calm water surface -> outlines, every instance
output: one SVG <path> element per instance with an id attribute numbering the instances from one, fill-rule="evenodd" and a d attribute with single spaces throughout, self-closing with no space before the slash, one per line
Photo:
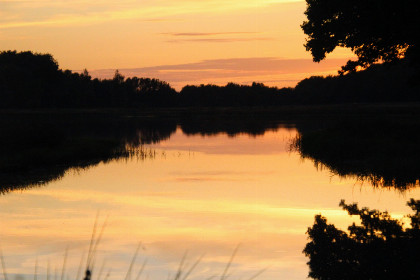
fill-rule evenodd
<path id="1" fill-rule="evenodd" d="M 0 240 L 9 279 L 33 279 L 36 262 L 38 278 L 46 278 L 47 270 L 52 279 L 75 279 L 81 258 L 86 255 L 94 221 L 98 210 L 100 223 L 109 217 L 95 260 L 94 279 L 122 279 L 126 274 L 138 243 L 143 242 L 130 279 L 135 279 L 143 261 L 148 260 L 140 279 L 167 279 L 169 275 L 175 275 L 183 255 L 187 252 L 186 265 L 192 265 L 200 256 L 205 255 L 188 279 L 203 279 L 222 274 L 235 247 L 240 244 L 230 270 L 230 279 L 248 279 L 261 270 L 266 269 L 257 279 L 306 279 L 308 270 L 302 251 L 307 241 L 306 229 L 313 224 L 314 215 L 321 213 L 339 228 L 345 229 L 353 220 L 337 206 L 341 199 L 381 210 L 387 210 L 395 217 L 402 217 L 410 212 L 405 202 L 410 198 L 420 198 L 420 191 L 415 188 L 402 192 L 392 188 L 375 188 L 352 177 L 342 178 L 335 176 L 327 169 L 316 168 L 310 159 L 303 160 L 298 153 L 290 150 L 290 144 L 297 134 L 294 128 L 271 129 L 258 136 L 239 134 L 234 137 L 221 133 L 208 136 L 184 134 L 179 127 L 169 139 L 140 147 L 144 157 L 114 160 L 81 170 L 68 170 L 64 177 L 45 186 L 10 192 L 0 196 Z M 62 278 L 63 264 L 66 247 L 68 255 Z"/>

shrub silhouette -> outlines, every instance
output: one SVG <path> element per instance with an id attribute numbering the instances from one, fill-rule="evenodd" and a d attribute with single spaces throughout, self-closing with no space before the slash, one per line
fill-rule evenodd
<path id="1" fill-rule="evenodd" d="M 351 215 L 359 216 L 362 225 L 352 224 L 348 229 L 348 233 L 338 229 L 333 224 L 327 224 L 327 220 L 320 215 L 316 215 L 314 225 L 307 230 L 310 240 L 303 251 L 310 259 L 308 263 L 310 269 L 309 277 L 320 280 L 333 279 L 418 279 L 418 260 L 420 256 L 420 200 L 411 199 L 408 204 L 415 213 L 408 216 L 410 223 L 410 227 L 404 227 L 401 221 L 391 218 L 388 213 L 366 208 L 359 209 L 357 204 L 347 204 L 343 200 L 339 205 Z"/>

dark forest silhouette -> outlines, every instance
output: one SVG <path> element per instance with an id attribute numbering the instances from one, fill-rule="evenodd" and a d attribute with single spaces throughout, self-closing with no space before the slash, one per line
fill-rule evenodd
<path id="1" fill-rule="evenodd" d="M 315 218 L 315 224 L 307 230 L 310 241 L 302 252 L 311 259 L 308 263 L 310 270 L 309 277 L 320 280 L 335 279 L 349 280 L 358 279 L 364 280 L 373 279 L 418 279 L 418 261 L 420 257 L 420 200 L 411 199 L 407 204 L 415 213 L 407 216 L 411 225 L 405 225 L 402 221 L 394 219 L 386 212 L 382 212 L 365 208 L 360 209 L 356 204 L 346 204 L 343 200 L 339 205 L 351 215 L 359 216 L 361 225 L 354 224 L 348 227 L 348 232 L 337 229 L 334 225 L 327 223 L 327 219 L 318 214 Z"/>
<path id="2" fill-rule="evenodd" d="M 192 86 L 185 86 L 179 93 L 166 82 L 156 79 L 132 77 L 126 78 L 117 71 L 112 79 L 93 79 L 86 70 L 80 73 L 60 69 L 56 60 L 49 54 L 41 54 L 29 52 L 4 51 L 0 53 L 0 108 L 134 108 L 157 107 L 212 107 L 271 106 L 305 104 L 326 104 L 364 102 L 397 102 L 420 101 L 420 84 L 416 78 L 417 68 L 411 65 L 409 60 L 403 60 L 397 63 L 370 66 L 367 70 L 342 76 L 318 77 L 312 77 L 299 82 L 295 88 L 282 88 L 268 87 L 263 84 L 254 82 L 251 86 L 229 83 L 225 86 L 208 85 Z"/>

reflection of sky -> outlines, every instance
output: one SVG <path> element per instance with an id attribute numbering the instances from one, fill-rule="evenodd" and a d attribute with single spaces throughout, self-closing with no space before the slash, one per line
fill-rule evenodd
<path id="1" fill-rule="evenodd" d="M 51 183 L 44 187 L 15 192 L 0 197 L 0 240 L 8 273 L 33 276 L 35 262 L 38 257 L 39 273 L 45 275 L 49 260 L 51 277 L 56 273 L 60 277 L 65 247 L 69 246 L 69 257 L 66 272 L 74 278 L 83 252 L 87 248 L 96 211 L 101 209 L 101 221 L 109 214 L 109 220 L 96 262 L 96 274 L 106 258 L 104 276 L 111 267 L 110 280 L 124 277 L 138 241 L 142 241 L 144 245 L 133 273 L 135 275 L 145 257 L 148 261 L 143 279 L 166 279 L 169 273 L 174 274 L 185 251 L 188 250 L 188 260 L 190 264 L 204 252 L 204 258 L 189 279 L 204 279 L 222 272 L 237 244 L 241 244 L 233 265 L 231 279 L 247 279 L 260 270 L 269 267 L 259 279 L 305 279 L 307 273 L 306 260 L 301 252 L 306 242 L 305 230 L 313 223 L 314 215 L 320 213 L 343 229 L 352 221 L 337 207 L 340 199 L 383 210 L 388 209 L 393 215 L 400 216 L 408 212 L 405 201 L 412 197 L 419 197 L 419 191 L 414 190 L 402 195 L 396 191 L 374 190 L 366 185 L 362 186 L 354 181 L 331 177 L 327 171 L 317 171 L 311 162 L 300 160 L 297 155 L 288 151 L 288 142 L 297 133 L 293 130 L 280 129 L 255 137 L 243 135 L 233 138 L 223 134 L 212 136 L 186 136 L 179 130 L 168 140 L 145 148 L 156 149 L 156 158 L 140 161 L 136 159 L 115 161 L 77 172 L 72 170 L 60 181 Z"/>

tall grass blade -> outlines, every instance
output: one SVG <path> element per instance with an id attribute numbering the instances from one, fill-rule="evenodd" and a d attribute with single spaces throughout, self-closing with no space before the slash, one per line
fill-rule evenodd
<path id="1" fill-rule="evenodd" d="M 141 246 L 141 242 L 140 242 L 137 247 L 134 255 L 133 256 L 133 257 L 128 270 L 126 275 L 125 280 L 129 280 L 130 277 L 131 279 L 131 274 L 132 268 L 138 254 L 138 252 Z"/>
<path id="2" fill-rule="evenodd" d="M 223 280 L 225 280 L 227 277 L 227 273 L 230 267 L 237 252 L 239 248 L 240 244 L 238 244 L 234 251 L 233 252 L 233 253 L 223 273 L 220 279 Z"/>
<path id="3" fill-rule="evenodd" d="M 83 262 L 84 262 L 85 252 L 83 252 L 80 262 L 77 273 L 76 278 L 75 280 L 79 280 L 79 279 L 81 273 Z"/>
<path id="4" fill-rule="evenodd" d="M 181 276 L 184 264 L 185 261 L 188 253 L 188 251 L 186 251 L 181 261 L 177 272 L 174 278 L 174 280 L 179 280 Z"/>
<path id="5" fill-rule="evenodd" d="M 188 277 L 192 272 L 195 268 L 201 261 L 204 256 L 204 253 L 191 267 L 188 272 L 184 275 L 183 280 L 186 280 Z"/>
<path id="6" fill-rule="evenodd" d="M 139 280 L 141 276 L 147 262 L 147 259 L 145 259 L 135 279 L 135 280 Z"/>
<path id="7" fill-rule="evenodd" d="M 5 280 L 8 280 L 7 275 L 6 268 L 3 255 L 1 248 L 0 249 L 0 256 L 2 268 L 3 275 Z"/>
<path id="8" fill-rule="evenodd" d="M 50 262 L 48 259 L 47 266 L 47 280 L 50 280 Z"/>
<path id="9" fill-rule="evenodd" d="M 107 224 L 109 216 L 107 216 L 101 228 L 101 230 L 94 244 L 94 245 L 93 249 L 91 253 L 92 254 L 91 258 L 94 258 L 96 254 L 98 246 L 102 238 L 104 230 Z"/>
<path id="10" fill-rule="evenodd" d="M 100 279 L 102 275 L 106 260 L 103 260 L 100 270 L 98 276 L 97 280 L 101 280 Z"/>
<path id="11" fill-rule="evenodd" d="M 37 272 L 38 269 L 38 260 L 36 257 L 34 272 L 34 280 L 38 280 L 37 279 L 38 270 Z"/>
<path id="12" fill-rule="evenodd" d="M 98 210 L 95 220 L 94 225 L 90 242 L 88 253 L 86 268 L 86 271 L 89 270 L 91 260 L 92 256 L 92 249 L 93 249 L 96 232 L 97 224 L 99 216 L 99 212 Z"/>
<path id="13" fill-rule="evenodd" d="M 266 268 L 264 269 L 263 269 L 258 272 L 250 278 L 247 280 L 254 280 L 255 279 L 259 276 L 268 269 Z"/>
<path id="14" fill-rule="evenodd" d="M 67 246 L 65 252 L 64 256 L 62 268 L 61 275 L 61 280 L 64 280 L 66 266 L 68 253 L 68 248 Z"/>

